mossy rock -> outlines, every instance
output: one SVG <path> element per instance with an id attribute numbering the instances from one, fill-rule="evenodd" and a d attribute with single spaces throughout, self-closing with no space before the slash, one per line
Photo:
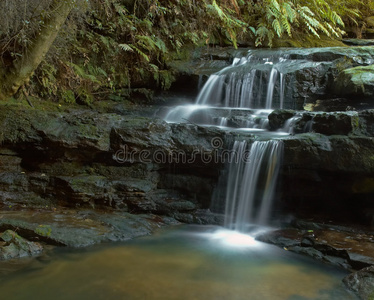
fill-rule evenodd
<path id="1" fill-rule="evenodd" d="M 368 66 L 361 66 L 347 69 L 342 71 L 335 80 L 334 83 L 333 89 L 336 94 L 343 96 L 351 95 L 355 95 L 360 96 L 365 98 L 374 96 L 374 65 L 370 65 Z"/>
<path id="2" fill-rule="evenodd" d="M 39 253 L 43 250 L 42 246 L 38 243 L 28 241 L 20 236 L 15 232 L 11 230 L 7 230 L 1 234 L 0 237 L 6 244 L 0 247 L 0 260 L 5 260 L 23 257 L 32 256 Z"/>
<path id="3" fill-rule="evenodd" d="M 315 36 L 309 35 L 295 35 L 295 36 L 288 38 L 283 38 L 275 39 L 273 42 L 273 47 L 277 48 L 280 47 L 289 47 L 302 48 L 325 47 L 342 47 L 346 46 L 342 41 L 323 36 L 319 38 Z"/>
<path id="4" fill-rule="evenodd" d="M 345 284 L 348 289 L 354 292 L 362 299 L 367 299 L 369 300 L 374 299 L 374 266 L 372 266 L 360 270 L 360 271 L 353 273 L 349 275 L 343 279 L 343 283 Z"/>

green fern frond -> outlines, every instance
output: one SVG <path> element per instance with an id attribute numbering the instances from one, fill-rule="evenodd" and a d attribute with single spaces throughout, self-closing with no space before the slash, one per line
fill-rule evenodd
<path id="1" fill-rule="evenodd" d="M 213 0 L 212 4 L 207 5 L 207 8 L 211 10 L 213 12 L 217 14 L 219 18 L 224 19 L 226 15 L 225 14 L 221 8 L 219 6 L 215 0 Z"/>
<path id="2" fill-rule="evenodd" d="M 343 21 L 339 15 L 334 11 L 332 11 L 332 19 L 334 22 L 334 24 L 337 24 L 342 26 L 343 28 L 345 25 Z"/>
<path id="3" fill-rule="evenodd" d="M 124 51 L 128 51 L 132 52 L 134 51 L 132 47 L 130 45 L 126 44 L 118 44 L 119 47 Z"/>
<path id="4" fill-rule="evenodd" d="M 119 3 L 118 2 L 114 2 L 113 5 L 115 9 L 115 10 L 119 15 L 124 16 L 128 14 L 128 10 L 123 6 Z"/>
<path id="5" fill-rule="evenodd" d="M 152 71 L 154 72 L 158 72 L 159 70 L 158 66 L 155 65 L 151 63 L 147 66 L 151 67 Z"/>
<path id="6" fill-rule="evenodd" d="M 334 35 L 339 38 L 341 36 L 334 28 L 331 24 L 327 23 L 325 25 L 329 31 L 330 32 Z M 329 34 L 328 36 L 330 36 Z"/>
<path id="7" fill-rule="evenodd" d="M 283 16 L 281 19 L 281 23 L 284 31 L 285 30 L 287 32 L 288 36 L 291 36 L 291 25 L 288 21 L 287 16 Z"/>
<path id="8" fill-rule="evenodd" d="M 149 36 L 143 35 L 136 35 L 135 37 L 137 41 L 137 44 L 147 51 L 156 50 L 157 47 L 154 40 Z"/>
<path id="9" fill-rule="evenodd" d="M 130 47 L 148 62 L 150 61 L 150 58 L 147 56 L 149 55 L 147 55 L 137 47 L 134 45 L 130 45 Z"/>
<path id="10" fill-rule="evenodd" d="M 287 15 L 287 17 L 292 24 L 297 17 L 297 13 L 296 12 L 291 5 L 291 3 L 287 2 L 283 5 L 285 11 Z"/>
<path id="11" fill-rule="evenodd" d="M 276 11 L 280 12 L 281 10 L 280 6 L 277 0 L 271 0 L 270 4 L 270 8 L 274 8 Z"/>
<path id="12" fill-rule="evenodd" d="M 329 37 L 331 36 L 331 34 L 329 30 L 324 26 L 320 23 L 318 27 L 318 29 L 320 29 L 323 33 Z M 327 25 L 328 24 L 327 22 L 323 25 Z"/>
<path id="13" fill-rule="evenodd" d="M 274 34 L 273 32 L 269 30 L 267 33 L 268 43 L 269 47 L 272 47 L 272 42 L 274 38 Z"/>
<path id="14" fill-rule="evenodd" d="M 274 30 L 278 36 L 279 37 L 281 37 L 282 33 L 283 32 L 282 27 L 279 21 L 277 20 L 279 19 L 274 19 L 272 23 L 272 26 Z"/>
<path id="15" fill-rule="evenodd" d="M 266 37 L 267 35 L 268 30 L 265 26 L 260 24 L 255 33 L 255 34 L 257 37 L 255 43 L 256 47 L 260 46 Z"/>
<path id="16" fill-rule="evenodd" d="M 268 20 L 271 20 L 273 17 L 278 18 L 281 16 L 281 12 L 278 10 L 273 6 L 269 6 L 267 9 L 267 13 L 266 16 Z"/>
<path id="17" fill-rule="evenodd" d="M 301 12 L 305 15 L 310 15 L 308 16 L 314 17 L 315 15 L 311 10 L 310 8 L 306 6 L 302 6 L 301 8 L 300 6 L 300 12 Z"/>
<path id="18" fill-rule="evenodd" d="M 157 37 L 153 38 L 155 39 L 154 42 L 156 47 L 163 53 L 167 53 L 168 51 L 166 47 L 166 45 L 163 40 Z"/>
<path id="19" fill-rule="evenodd" d="M 111 45 L 111 41 L 110 43 L 109 37 L 101 35 L 99 35 L 100 40 L 102 43 L 103 45 L 104 43 L 105 47 L 109 49 Z"/>

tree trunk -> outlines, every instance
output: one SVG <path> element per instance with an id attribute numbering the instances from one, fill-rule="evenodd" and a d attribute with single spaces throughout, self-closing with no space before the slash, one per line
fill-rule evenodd
<path id="1" fill-rule="evenodd" d="M 3 66 L 0 66 L 3 70 L 1 78 L 0 95 L 0 100 L 6 100 L 15 94 L 21 86 L 27 82 L 44 58 L 57 36 L 59 31 L 73 7 L 76 1 L 77 0 L 53 0 L 50 9 L 49 16 L 41 30 L 37 34 L 32 43 L 23 54 L 22 58 L 15 60 L 11 68 L 5 71 Z"/>

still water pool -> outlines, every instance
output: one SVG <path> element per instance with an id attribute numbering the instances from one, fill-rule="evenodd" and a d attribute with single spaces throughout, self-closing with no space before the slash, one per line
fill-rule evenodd
<path id="1" fill-rule="evenodd" d="M 275 247 L 255 241 L 249 237 L 244 239 L 240 236 L 232 236 L 216 227 L 208 226 L 182 226 L 161 230 L 154 235 L 126 242 L 99 246 L 86 249 L 56 249 L 45 258 L 35 260 L 24 269 L 0 277 L 0 298 L 9 300 L 26 299 L 51 300 L 64 299 L 153 299 L 211 299 L 234 300 L 238 299 L 263 300 L 347 299 L 357 299 L 346 291 L 340 281 L 347 273 Z M 0 268 L 6 267 L 6 263 L 0 263 Z"/>

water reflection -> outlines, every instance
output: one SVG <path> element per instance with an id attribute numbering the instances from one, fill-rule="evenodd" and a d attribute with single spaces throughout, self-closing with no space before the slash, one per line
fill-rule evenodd
<path id="1" fill-rule="evenodd" d="M 217 231 L 216 227 L 184 226 L 176 229 L 160 231 L 157 235 L 140 239 L 126 243 L 96 247 L 90 249 L 78 250 L 59 249 L 52 254 L 49 262 L 36 261 L 25 270 L 1 278 L 0 285 L 2 299 L 176 299 L 249 299 L 253 300 L 300 299 L 355 299 L 344 290 L 340 282 L 345 273 L 315 263 L 272 246 L 257 242 L 250 238 L 246 247 L 228 247 L 221 242 L 228 239 L 228 232 Z"/>

